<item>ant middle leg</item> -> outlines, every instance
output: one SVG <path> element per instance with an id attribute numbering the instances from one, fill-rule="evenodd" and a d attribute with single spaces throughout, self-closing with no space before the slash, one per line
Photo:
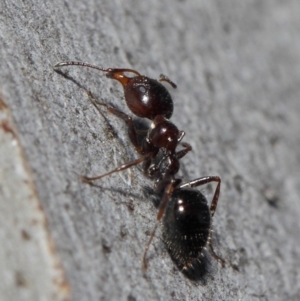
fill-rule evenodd
<path id="1" fill-rule="evenodd" d="M 125 164 L 124 164 L 117 168 L 111 171 L 106 173 L 99 176 L 91 177 L 81 176 L 82 181 L 88 183 L 94 182 L 95 181 L 112 174 L 118 172 L 125 170 L 132 167 L 133 166 L 137 165 L 144 161 L 148 157 L 140 157 L 140 158 Z"/>

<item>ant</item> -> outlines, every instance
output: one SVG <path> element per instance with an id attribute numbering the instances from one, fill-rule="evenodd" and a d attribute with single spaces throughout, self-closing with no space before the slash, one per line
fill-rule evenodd
<path id="1" fill-rule="evenodd" d="M 170 121 L 173 111 L 173 103 L 170 93 L 160 82 L 165 81 L 175 88 L 177 87 L 169 78 L 163 75 L 157 80 L 144 76 L 132 69 L 103 68 L 86 63 L 70 61 L 57 63 L 54 68 L 77 65 L 92 68 L 105 72 L 107 77 L 118 81 L 122 84 L 126 103 L 130 111 L 135 115 L 141 118 L 147 118 L 152 122 L 147 134 L 139 144 L 138 139 L 138 132 L 134 125 L 132 117 L 121 111 L 109 105 L 96 102 L 95 105 L 105 106 L 109 112 L 123 120 L 127 125 L 130 139 L 140 157 L 111 171 L 96 177 L 81 176 L 84 182 L 90 183 L 112 174 L 142 163 L 144 174 L 155 181 L 155 190 L 161 197 L 155 225 L 144 251 L 143 258 L 143 268 L 147 269 L 146 255 L 153 239 L 159 222 L 163 220 L 163 238 L 172 259 L 183 272 L 194 269 L 201 261 L 204 249 L 209 246 L 213 257 L 219 261 L 224 267 L 225 261 L 214 252 L 211 241 L 211 229 L 212 219 L 216 210 L 220 192 L 221 179 L 217 176 L 206 176 L 181 184 L 182 180 L 174 176 L 179 172 L 180 164 L 179 160 L 192 150 L 191 145 L 181 141 L 185 135 L 185 131 L 181 131 Z M 217 183 L 210 208 L 204 195 L 194 188 L 213 182 Z M 179 143 L 184 149 L 175 151 Z M 128 72 L 134 75 L 128 78 Z"/>

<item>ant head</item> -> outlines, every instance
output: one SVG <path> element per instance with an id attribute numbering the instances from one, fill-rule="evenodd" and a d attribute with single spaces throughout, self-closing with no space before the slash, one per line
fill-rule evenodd
<path id="1" fill-rule="evenodd" d="M 101 70 L 107 72 L 106 77 L 109 78 L 114 79 L 118 81 L 122 84 L 124 88 L 128 85 L 129 82 L 133 81 L 137 78 L 142 77 L 137 71 L 129 69 L 117 69 L 107 68 L 109 69 Z M 133 73 L 136 75 L 133 77 L 129 77 L 125 75 L 125 72 L 129 73 Z"/>
<path id="2" fill-rule="evenodd" d="M 168 119 L 173 115 L 173 102 L 171 96 L 167 90 L 159 81 L 166 81 L 175 88 L 177 86 L 165 76 L 161 75 L 159 81 L 149 78 L 132 69 L 104 68 L 98 67 L 87 63 L 69 61 L 69 62 L 62 62 L 54 65 L 54 68 L 63 67 L 63 66 L 80 66 L 96 69 L 105 72 L 108 78 L 114 79 L 121 83 L 124 89 L 125 98 L 128 107 L 134 115 L 142 118 L 147 118 L 153 120 L 157 115 L 162 115 Z M 131 73 L 135 75 L 131 77 L 127 76 L 125 73 Z"/>
<path id="3" fill-rule="evenodd" d="M 106 69 L 107 77 L 118 81 L 123 85 L 125 100 L 129 109 L 138 117 L 145 118 L 152 120 L 158 115 L 162 115 L 167 118 L 170 118 L 173 112 L 173 102 L 169 93 L 165 87 L 158 81 L 147 77 L 140 74 L 136 71 L 131 69 Z M 168 81 L 168 78 L 161 76 L 159 81 Z M 133 73 L 135 76 L 129 77 L 124 73 Z"/>
<path id="4" fill-rule="evenodd" d="M 161 115 L 168 119 L 172 116 L 173 110 L 173 102 L 170 94 L 166 88 L 158 81 L 154 79 L 149 78 L 145 76 L 136 76 L 129 79 L 126 86 L 124 86 L 124 92 L 125 98 L 127 105 L 132 112 L 137 116 L 143 118 L 147 118 L 153 120 L 156 116 Z"/>

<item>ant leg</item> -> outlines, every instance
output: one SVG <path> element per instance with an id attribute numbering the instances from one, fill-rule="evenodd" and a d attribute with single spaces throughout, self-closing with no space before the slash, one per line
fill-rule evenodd
<path id="1" fill-rule="evenodd" d="M 210 250 L 212 255 L 215 259 L 216 260 L 220 262 L 223 268 L 225 265 L 225 260 L 216 254 L 213 248 L 211 241 L 211 239 L 209 240 L 209 244 Z"/>
<path id="2" fill-rule="evenodd" d="M 147 253 L 152 241 L 156 231 L 158 224 L 157 222 L 156 222 L 151 234 L 150 239 L 149 239 L 145 248 L 142 260 L 142 265 L 144 270 L 148 269 L 147 268 L 147 264 L 146 259 Z"/>
<path id="3" fill-rule="evenodd" d="M 131 142 L 134 146 L 137 152 L 140 154 L 142 153 L 142 150 L 138 142 L 137 137 L 137 132 L 135 126 L 134 126 L 132 117 L 131 117 L 125 113 L 116 109 L 116 108 L 107 106 L 107 108 L 109 112 L 123 120 L 127 125 L 128 127 L 128 134 Z"/>
<path id="4" fill-rule="evenodd" d="M 185 132 L 183 131 L 179 131 L 180 134 L 178 139 L 177 140 L 179 144 L 185 135 Z"/>
<path id="5" fill-rule="evenodd" d="M 180 186 L 180 188 L 189 187 L 195 187 L 204 185 L 211 182 L 216 182 L 218 183 L 214 194 L 210 209 L 211 215 L 212 218 L 214 214 L 216 209 L 219 197 L 220 191 L 221 179 L 217 176 L 208 176 L 206 177 L 202 177 L 189 182 L 184 184 Z"/>
<path id="6" fill-rule="evenodd" d="M 88 95 L 90 98 L 93 104 L 96 108 L 98 110 L 98 105 L 106 107 L 109 112 L 114 115 L 123 120 L 127 124 L 128 128 L 128 134 L 131 142 L 134 146 L 136 150 L 140 155 L 142 151 L 137 139 L 137 132 L 134 126 L 133 122 L 132 117 L 131 117 L 125 113 L 117 109 L 112 106 L 102 103 L 99 102 L 95 99 L 90 91 L 88 91 Z"/>
<path id="7" fill-rule="evenodd" d="M 158 226 L 159 222 L 163 216 L 169 200 L 169 198 L 173 191 L 175 186 L 173 182 L 170 182 L 165 190 L 163 198 L 161 203 L 159 207 L 159 210 L 157 216 L 156 222 L 149 239 L 145 248 L 142 261 L 143 265 L 143 269 L 146 270 L 147 268 L 146 256 L 150 246 L 155 234 L 156 230 Z"/>
<path id="8" fill-rule="evenodd" d="M 98 180 L 104 177 L 112 174 L 118 172 L 122 171 L 131 167 L 139 164 L 144 161 L 147 157 L 142 157 L 138 159 L 131 162 L 125 164 L 109 172 L 99 176 L 93 177 L 91 177 L 81 176 L 82 181 L 88 183 L 90 183 L 96 180 Z"/>
<path id="9" fill-rule="evenodd" d="M 192 150 L 192 148 L 190 144 L 184 142 L 182 143 L 181 143 L 184 148 L 184 149 L 176 153 L 176 158 L 179 159 L 180 159 L 185 156 L 188 152 Z"/>
<path id="10" fill-rule="evenodd" d="M 161 82 L 163 81 L 168 82 L 175 90 L 177 87 L 177 85 L 166 76 L 162 74 L 161 74 L 159 78 L 160 83 Z"/>

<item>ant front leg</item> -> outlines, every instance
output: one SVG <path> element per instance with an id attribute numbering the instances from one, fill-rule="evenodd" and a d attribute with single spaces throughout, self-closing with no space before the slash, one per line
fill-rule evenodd
<path id="1" fill-rule="evenodd" d="M 139 154 L 141 154 L 141 148 L 138 142 L 137 137 L 137 132 L 135 127 L 133 123 L 132 117 L 131 117 L 125 113 L 117 109 L 112 106 L 102 103 L 99 102 L 95 99 L 90 91 L 88 91 L 88 96 L 90 97 L 92 102 L 94 106 L 98 109 L 97 105 L 98 106 L 102 106 L 106 107 L 109 112 L 114 115 L 123 120 L 127 124 L 128 128 L 128 133 L 130 140 Z"/>
<path id="2" fill-rule="evenodd" d="M 178 152 L 176 152 L 176 155 L 177 159 L 180 159 L 185 156 L 188 152 L 192 150 L 192 148 L 190 144 L 183 142 L 181 144 L 184 148 L 184 149 Z"/>

